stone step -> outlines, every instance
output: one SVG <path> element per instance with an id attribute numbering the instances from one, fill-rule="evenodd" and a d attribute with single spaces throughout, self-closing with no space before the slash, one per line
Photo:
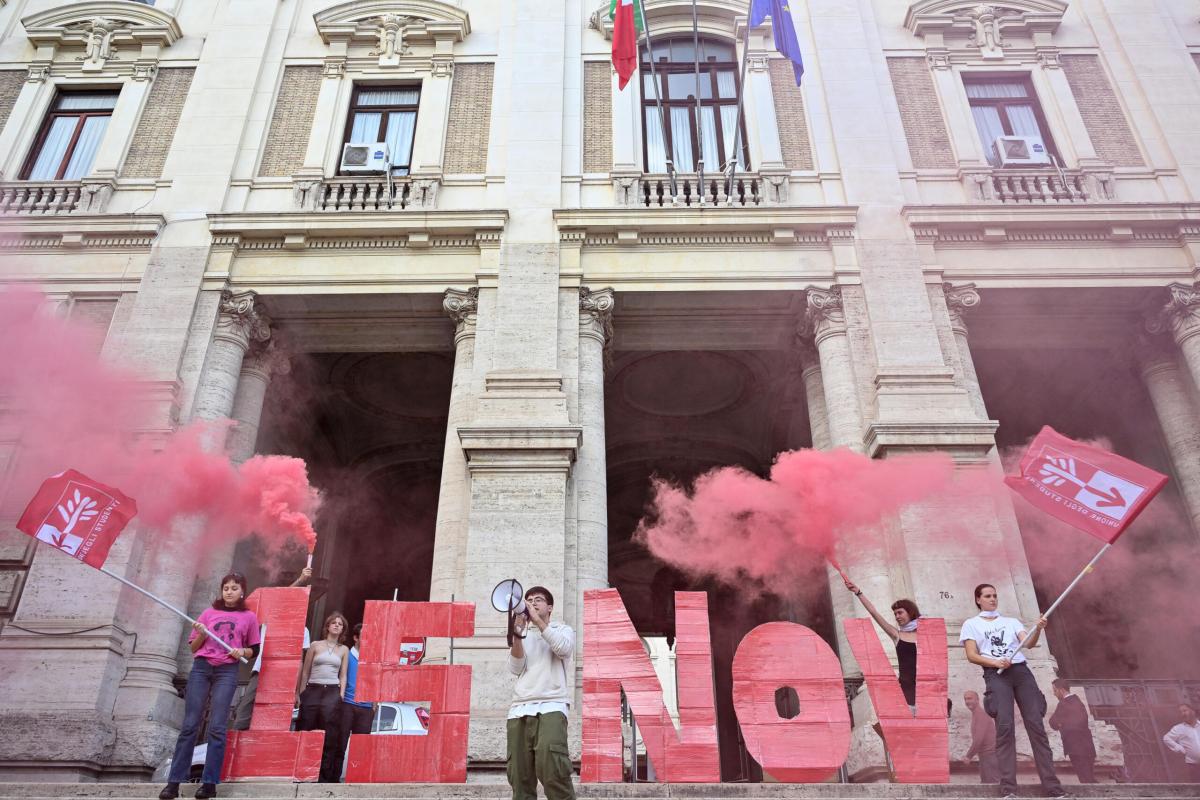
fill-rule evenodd
<path id="1" fill-rule="evenodd" d="M 925 785 L 873 784 L 738 784 L 673 784 L 639 783 L 635 784 L 589 784 L 576 786 L 579 800 L 803 800 L 993 800 L 1000 797 L 998 787 L 967 784 Z M 434 800 L 508 800 L 511 796 L 507 785 L 494 783 L 440 784 L 309 784 L 241 782 L 223 784 L 218 788 L 221 800 Z M 153 800 L 162 786 L 156 783 L 0 783 L 0 800 L 60 800 L 67 798 L 106 800 Z M 1200 786 L 1187 784 L 1074 784 L 1067 787 L 1069 797 L 1102 800 L 1180 800 L 1200 797 Z M 1022 786 L 1018 793 L 1021 798 L 1037 798 L 1042 796 L 1038 786 Z M 183 785 L 180 800 L 191 800 L 192 785 Z"/>

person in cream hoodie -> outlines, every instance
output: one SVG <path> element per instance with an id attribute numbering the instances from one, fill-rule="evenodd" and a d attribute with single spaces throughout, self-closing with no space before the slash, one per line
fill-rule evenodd
<path id="1" fill-rule="evenodd" d="M 542 784 L 547 800 L 574 800 L 575 794 L 572 782 L 572 768 L 567 745 L 567 720 L 574 693 L 575 676 L 573 663 L 575 636 L 571 627 L 563 623 L 550 621 L 554 603 L 553 594 L 542 586 L 533 586 L 525 594 L 526 614 L 518 616 L 514 624 L 515 635 L 509 654 L 509 669 L 517 678 L 507 721 L 508 777 L 514 800 L 536 800 L 538 780 Z"/>

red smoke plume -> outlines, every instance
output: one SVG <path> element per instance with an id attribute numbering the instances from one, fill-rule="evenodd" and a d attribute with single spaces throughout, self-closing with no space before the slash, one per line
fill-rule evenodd
<path id="1" fill-rule="evenodd" d="M 656 557 L 692 575 L 709 576 L 730 584 L 748 581 L 776 594 L 794 594 L 799 567 L 813 552 L 830 559 L 839 540 L 845 548 L 899 510 L 949 489 L 955 477 L 952 457 L 942 454 L 906 456 L 877 460 L 841 449 L 832 451 L 800 450 L 779 454 L 766 481 L 738 467 L 718 468 L 699 477 L 690 491 L 662 480 L 655 480 L 651 516 L 640 523 L 635 535 Z"/>
<path id="2" fill-rule="evenodd" d="M 311 553 L 317 540 L 310 520 L 321 502 L 317 491 L 309 484 L 305 462 L 287 456 L 255 456 L 238 467 L 206 442 L 221 441 L 230 422 L 198 423 L 173 432 L 150 430 L 145 388 L 134 374 L 103 362 L 97 355 L 95 332 L 53 315 L 41 294 L 0 290 L 0 434 L 20 443 L 7 497 L 11 505 L 23 505 L 45 478 L 71 467 L 122 490 L 138 501 L 140 523 L 165 531 L 177 517 L 199 514 L 205 517 L 207 536 L 235 539 L 253 532 L 276 544 L 288 539 L 300 540 Z"/>

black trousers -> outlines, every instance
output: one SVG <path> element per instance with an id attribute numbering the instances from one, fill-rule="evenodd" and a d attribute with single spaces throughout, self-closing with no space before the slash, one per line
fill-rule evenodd
<path id="1" fill-rule="evenodd" d="M 1043 720 L 1047 708 L 1045 698 L 1038 686 L 1034 676 L 1024 662 L 1013 665 L 1001 673 L 991 668 L 984 668 L 985 693 L 984 698 L 984 709 L 995 718 L 997 738 L 996 751 L 1000 775 L 1000 792 L 1006 794 L 1015 791 L 1017 785 L 1016 770 L 1016 746 L 1014 704 L 1019 708 L 1032 749 L 1035 763 L 1043 789 L 1052 792 L 1061 791 L 1061 784 L 1055 773 L 1052 753 Z"/>
<path id="2" fill-rule="evenodd" d="M 1070 761 L 1080 783 L 1083 784 L 1092 784 L 1097 782 L 1094 773 L 1094 766 L 1096 758 L 1094 750 L 1092 753 L 1084 752 L 1080 753 L 1068 752 L 1067 755 Z"/>
<path id="3" fill-rule="evenodd" d="M 323 730 L 325 734 L 319 782 L 339 782 L 341 775 L 341 760 L 338 755 L 338 745 L 341 738 L 340 689 L 339 685 L 323 685 L 310 683 L 301 695 L 301 704 L 297 727 L 298 731 Z"/>
<path id="4" fill-rule="evenodd" d="M 362 707 L 343 701 L 340 710 L 340 735 L 337 748 L 336 758 L 339 765 L 344 762 L 345 754 L 351 734 L 370 734 L 374 715 L 373 707 Z"/>

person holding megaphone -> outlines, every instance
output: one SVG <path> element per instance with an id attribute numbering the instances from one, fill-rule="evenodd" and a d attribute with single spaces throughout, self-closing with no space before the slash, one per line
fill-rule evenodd
<path id="1" fill-rule="evenodd" d="M 517 677 L 507 721 L 508 779 L 513 791 L 513 800 L 536 800 L 538 780 L 542 783 L 547 800 L 574 800 L 571 763 L 567 745 L 567 719 L 574 692 L 575 675 L 573 661 L 575 638 L 572 628 L 561 622 L 550 622 L 555 600 L 550 591 L 543 586 L 534 586 L 524 593 L 525 611 L 513 617 L 509 669 Z"/>

